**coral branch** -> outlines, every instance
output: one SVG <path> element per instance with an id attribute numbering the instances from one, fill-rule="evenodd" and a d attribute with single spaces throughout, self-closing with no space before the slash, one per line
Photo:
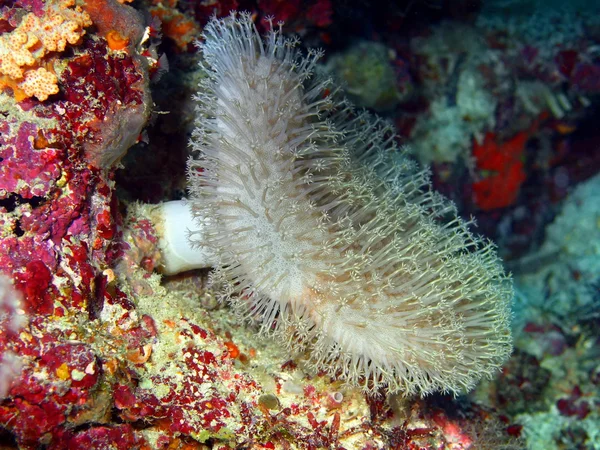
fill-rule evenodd
<path id="1" fill-rule="evenodd" d="M 54 52 L 63 52 L 68 44 L 75 45 L 85 33 L 84 28 L 92 24 L 89 15 L 76 6 L 74 0 L 55 0 L 46 3 L 43 16 L 39 17 L 32 13 L 25 15 L 18 27 L 9 33 L 0 36 L 0 86 L 5 85 L 19 89 L 21 99 L 35 96 L 42 101 L 47 99 L 49 95 L 58 93 L 58 80 L 55 74 L 42 67 L 48 54 Z"/>

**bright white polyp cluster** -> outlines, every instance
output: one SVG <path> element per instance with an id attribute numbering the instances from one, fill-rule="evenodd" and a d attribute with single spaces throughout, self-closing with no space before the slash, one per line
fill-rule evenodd
<path id="1" fill-rule="evenodd" d="M 199 219 L 212 223 L 199 245 L 210 246 L 219 261 L 213 278 L 222 284 L 226 296 L 243 314 L 262 321 L 262 330 L 284 337 L 289 346 L 304 346 L 314 366 L 373 392 L 385 385 L 389 392 L 426 393 L 438 390 L 458 392 L 470 389 L 481 376 L 494 374 L 510 353 L 509 308 L 513 284 L 504 274 L 493 247 L 471 234 L 450 203 L 429 189 L 428 173 L 419 170 L 395 147 L 393 130 L 380 120 L 352 110 L 351 106 L 326 94 L 328 80 L 311 80 L 318 51 L 303 59 L 294 48 L 296 42 L 283 38 L 280 31 L 270 31 L 263 42 L 248 15 L 234 15 L 224 20 L 212 20 L 206 28 L 202 50 L 208 77 L 200 86 L 197 126 L 192 143 L 199 156 L 189 162 L 189 181 L 193 207 Z"/>

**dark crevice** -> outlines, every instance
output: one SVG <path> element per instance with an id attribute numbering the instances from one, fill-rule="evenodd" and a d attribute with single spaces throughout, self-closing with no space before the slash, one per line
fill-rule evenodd
<path id="1" fill-rule="evenodd" d="M 14 211 L 18 206 L 28 204 L 34 209 L 40 206 L 45 202 L 45 198 L 41 196 L 34 196 L 30 198 L 25 198 L 18 194 L 12 193 L 5 198 L 0 200 L 0 206 L 6 209 L 9 213 Z"/>
<path id="2" fill-rule="evenodd" d="M 20 237 L 24 235 L 24 231 L 22 228 L 19 220 L 18 219 L 15 223 L 14 230 L 13 229 L 14 234 L 18 237 Z"/>
<path id="3" fill-rule="evenodd" d="M 15 435 L 5 428 L 0 426 L 0 438 L 1 448 L 8 450 L 15 449 L 15 450 L 19 448 L 16 440 Z"/>

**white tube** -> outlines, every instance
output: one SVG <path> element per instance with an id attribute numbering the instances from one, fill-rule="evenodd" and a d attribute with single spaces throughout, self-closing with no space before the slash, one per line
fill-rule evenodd
<path id="1" fill-rule="evenodd" d="M 158 216 L 156 226 L 160 238 L 159 245 L 162 256 L 161 272 L 167 275 L 175 274 L 194 269 L 210 267 L 215 260 L 210 249 L 201 245 L 204 240 L 203 236 L 206 224 L 193 216 L 190 204 L 185 200 L 179 200 L 164 203 L 158 206 Z M 194 235 L 194 243 L 190 239 L 190 235 Z"/>

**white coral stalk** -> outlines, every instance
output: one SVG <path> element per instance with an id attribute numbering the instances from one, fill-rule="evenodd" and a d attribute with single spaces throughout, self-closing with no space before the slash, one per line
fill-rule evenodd
<path id="1" fill-rule="evenodd" d="M 214 277 L 222 282 L 230 301 L 247 315 L 262 320 L 262 330 L 285 337 L 290 346 L 305 346 L 314 365 L 369 391 L 386 385 L 389 392 L 426 393 L 438 390 L 456 392 L 471 389 L 480 377 L 494 373 L 510 354 L 509 307 L 513 289 L 491 245 L 471 234 L 450 203 L 429 189 L 428 173 L 419 170 L 395 147 L 393 131 L 380 120 L 355 112 L 344 102 L 336 101 L 326 94 L 327 80 L 312 81 L 312 73 L 320 52 L 312 52 L 305 59 L 294 49 L 295 41 L 284 39 L 279 30 L 270 31 L 263 42 L 248 15 L 234 15 L 224 20 L 212 20 L 207 26 L 201 47 L 209 77 L 200 86 L 197 127 L 192 144 L 199 155 L 189 163 L 189 184 L 198 217 L 211 222 L 203 243 L 214 250 L 218 263 Z"/>
<path id="2" fill-rule="evenodd" d="M 194 269 L 211 267 L 214 263 L 215 259 L 210 248 L 202 245 L 194 245 L 194 242 L 202 242 L 205 231 L 208 223 L 195 219 L 188 202 L 184 200 L 176 200 L 163 203 L 151 209 L 150 215 L 154 222 L 159 239 L 159 246 L 161 254 L 160 271 L 166 275 L 172 275 Z M 194 236 L 192 241 L 191 236 Z"/>

